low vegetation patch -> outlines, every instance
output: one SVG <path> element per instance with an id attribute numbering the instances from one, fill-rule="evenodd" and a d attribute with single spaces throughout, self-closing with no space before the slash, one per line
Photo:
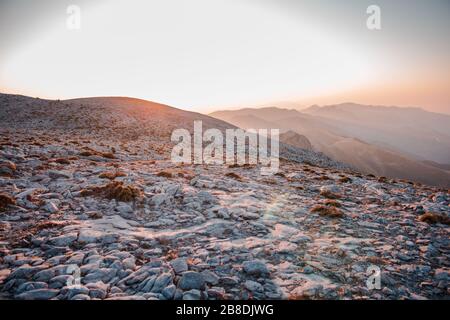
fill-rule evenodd
<path id="1" fill-rule="evenodd" d="M 429 224 L 442 223 L 440 224 L 450 225 L 450 218 L 447 216 L 443 214 L 441 214 L 430 212 L 428 212 L 418 217 L 419 221 L 428 223 Z"/>
<path id="2" fill-rule="evenodd" d="M 326 198 L 331 199 L 338 199 L 342 197 L 338 194 L 334 193 L 329 190 L 322 190 L 320 193 L 320 195 Z"/>
<path id="3" fill-rule="evenodd" d="M 162 171 L 158 173 L 157 174 L 158 177 L 171 178 L 173 177 L 173 174 L 170 172 L 166 171 Z"/>
<path id="4" fill-rule="evenodd" d="M 0 193 L 0 210 L 4 210 L 8 205 L 15 205 L 16 203 L 15 199 L 11 196 L 5 193 Z"/>
<path id="5" fill-rule="evenodd" d="M 341 203 L 337 201 L 331 199 L 327 199 L 324 204 L 327 206 L 340 208 L 341 207 L 342 207 Z"/>
<path id="6" fill-rule="evenodd" d="M 340 218 L 344 216 L 343 212 L 337 208 L 332 206 L 320 205 L 315 205 L 315 206 L 311 208 L 310 212 L 313 213 L 317 213 L 321 216 L 323 216 L 333 218 Z"/>
<path id="7" fill-rule="evenodd" d="M 114 159 L 116 158 L 113 152 L 99 152 L 90 148 L 89 148 L 85 150 L 84 150 L 79 153 L 79 156 L 87 157 L 92 156 L 100 156 L 109 159 Z"/>
<path id="8" fill-rule="evenodd" d="M 242 181 L 242 177 L 239 175 L 233 172 L 229 172 L 224 175 L 226 176 L 240 181 L 241 179 Z"/>
<path id="9" fill-rule="evenodd" d="M 105 158 L 111 159 L 115 159 L 115 158 L 114 154 L 110 152 L 105 152 L 107 153 L 101 153 L 101 156 Z"/>
<path id="10" fill-rule="evenodd" d="M 114 180 L 114 179 L 118 177 L 122 177 L 127 176 L 127 174 L 121 171 L 111 171 L 107 172 L 104 172 L 99 175 L 99 178 L 104 179 Z"/>
<path id="11" fill-rule="evenodd" d="M 96 196 L 103 197 L 109 199 L 115 199 L 119 201 L 126 202 L 132 201 L 139 197 L 140 197 L 141 193 L 140 189 L 134 186 L 128 185 L 124 185 L 124 183 L 120 181 L 113 181 L 103 186 L 97 187 L 98 186 L 88 188 L 81 191 L 81 196 Z"/>
<path id="12" fill-rule="evenodd" d="M 70 160 L 66 158 L 58 158 L 54 160 L 54 162 L 60 164 L 64 164 L 68 165 L 71 164 Z"/>
<path id="13" fill-rule="evenodd" d="M 94 155 L 95 154 L 91 151 L 83 151 L 79 153 L 80 156 L 87 157 Z"/>
<path id="14" fill-rule="evenodd" d="M 352 181 L 352 179 L 346 176 L 344 176 L 342 177 L 338 180 L 340 183 L 351 183 Z"/>

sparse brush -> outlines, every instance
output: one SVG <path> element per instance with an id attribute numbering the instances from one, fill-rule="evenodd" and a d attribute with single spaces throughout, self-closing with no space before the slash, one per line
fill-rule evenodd
<path id="1" fill-rule="evenodd" d="M 59 164 L 71 164 L 71 163 L 68 159 L 64 158 L 58 158 L 53 161 Z"/>
<path id="2" fill-rule="evenodd" d="M 277 176 L 285 178 L 287 176 L 285 174 L 281 172 L 278 172 L 274 175 Z"/>
<path id="3" fill-rule="evenodd" d="M 16 164 L 10 161 L 8 161 L 0 160 L 0 167 L 4 167 L 10 169 L 8 170 L 15 171 L 17 169 Z"/>
<path id="4" fill-rule="evenodd" d="M 230 173 L 226 173 L 225 176 L 238 180 L 242 180 L 242 177 L 239 175 L 233 172 L 228 172 Z"/>
<path id="5" fill-rule="evenodd" d="M 166 257 L 167 261 L 173 260 L 177 258 L 178 258 L 178 250 L 174 249 L 172 249 L 167 252 Z"/>
<path id="6" fill-rule="evenodd" d="M 344 176 L 342 177 L 338 180 L 340 183 L 351 183 L 352 181 L 352 179 L 346 176 Z"/>
<path id="7" fill-rule="evenodd" d="M 278 184 L 277 180 L 269 178 L 264 178 L 266 179 L 262 179 L 261 182 L 264 183 L 272 185 L 276 185 Z"/>
<path id="8" fill-rule="evenodd" d="M 87 157 L 94 155 L 94 153 L 90 151 L 83 151 L 79 153 L 80 156 Z"/>
<path id="9" fill-rule="evenodd" d="M 122 177 L 127 176 L 126 173 L 125 173 L 121 171 L 117 171 L 113 172 L 104 172 L 99 175 L 99 178 L 104 179 L 114 180 L 117 177 Z"/>
<path id="10" fill-rule="evenodd" d="M 337 201 L 329 199 L 327 200 L 326 200 L 324 204 L 327 206 L 335 207 L 339 208 L 342 207 L 341 203 Z"/>
<path id="11" fill-rule="evenodd" d="M 332 206 L 318 205 L 313 206 L 310 211 L 312 213 L 317 213 L 321 216 L 323 216 L 333 218 L 340 218 L 344 216 L 343 212 L 337 208 Z"/>
<path id="12" fill-rule="evenodd" d="M 322 190 L 320 193 L 320 195 L 326 198 L 331 199 L 338 199 L 342 197 L 338 194 L 334 193 L 329 190 Z"/>
<path id="13" fill-rule="evenodd" d="M 385 264 L 385 263 L 384 259 L 383 259 L 379 257 L 373 256 L 369 256 L 367 259 L 368 262 L 376 265 L 380 265 Z"/>
<path id="14" fill-rule="evenodd" d="M 100 154 L 102 155 L 102 157 L 110 159 L 115 159 L 115 158 L 114 154 L 110 152 L 108 152 Z"/>
<path id="15" fill-rule="evenodd" d="M 440 224 L 450 225 L 450 218 L 447 216 L 443 214 L 441 214 L 430 212 L 428 212 L 418 217 L 419 221 L 428 223 L 429 224 L 442 223 Z"/>
<path id="16" fill-rule="evenodd" d="M 330 178 L 328 176 L 324 175 L 321 176 L 315 179 L 323 181 L 330 180 Z"/>
<path id="17" fill-rule="evenodd" d="M 96 187 L 92 187 L 83 190 L 79 193 L 83 196 L 99 196 L 124 202 L 128 202 L 136 199 L 141 195 L 141 191 L 136 187 L 129 185 L 125 185 L 120 181 L 113 181 L 104 186 Z"/>
<path id="18" fill-rule="evenodd" d="M 295 294 L 291 294 L 286 298 L 289 300 L 310 300 L 310 298 L 304 295 Z"/>
<path id="19" fill-rule="evenodd" d="M 383 183 L 385 183 L 389 180 L 385 177 L 383 176 L 378 178 L 378 182 Z"/>
<path id="20" fill-rule="evenodd" d="M 9 195 L 5 193 L 0 193 L 0 210 L 6 209 L 5 208 L 9 205 L 15 205 L 16 203 L 15 199 Z"/>
<path id="21" fill-rule="evenodd" d="M 158 177 L 171 178 L 173 177 L 173 174 L 170 172 L 166 171 L 162 171 L 158 173 L 157 174 Z"/>

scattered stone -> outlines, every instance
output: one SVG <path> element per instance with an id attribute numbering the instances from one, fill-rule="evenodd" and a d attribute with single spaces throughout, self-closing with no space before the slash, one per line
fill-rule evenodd
<path id="1" fill-rule="evenodd" d="M 198 289 L 203 289 L 203 288 L 205 284 L 205 280 L 202 274 L 197 272 L 192 271 L 188 271 L 184 273 L 183 274 L 178 284 L 179 288 L 183 290 Z"/>
<path id="2" fill-rule="evenodd" d="M 252 275 L 259 276 L 264 275 L 269 273 L 269 271 L 265 263 L 259 260 L 254 260 L 250 261 L 245 261 L 243 264 L 243 269 L 245 273 Z"/>
<path id="3" fill-rule="evenodd" d="M 171 265 L 175 273 L 180 274 L 188 270 L 188 265 L 185 258 L 177 258 L 175 259 L 170 261 L 170 265 Z"/>

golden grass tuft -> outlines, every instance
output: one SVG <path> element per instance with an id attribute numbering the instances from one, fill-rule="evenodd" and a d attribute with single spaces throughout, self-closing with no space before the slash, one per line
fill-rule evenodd
<path id="1" fill-rule="evenodd" d="M 80 156 L 87 157 L 94 155 L 94 153 L 90 151 L 83 151 L 79 153 Z"/>
<path id="2" fill-rule="evenodd" d="M 341 203 L 335 200 L 329 199 L 327 199 L 324 204 L 327 206 L 340 208 L 341 207 L 342 207 Z"/>
<path id="3" fill-rule="evenodd" d="M 0 193 L 0 210 L 6 209 L 5 208 L 9 205 L 15 205 L 16 203 L 15 199 L 9 195 L 5 193 Z"/>
<path id="4" fill-rule="evenodd" d="M 114 180 L 117 177 L 123 177 L 127 176 L 127 174 L 121 171 L 110 171 L 108 172 L 104 172 L 99 175 L 99 178 L 104 179 Z"/>
<path id="5" fill-rule="evenodd" d="M 344 216 L 343 212 L 337 208 L 332 206 L 320 205 L 315 205 L 315 206 L 311 208 L 310 212 L 313 213 L 317 213 L 321 216 L 323 216 L 333 218 L 340 218 Z"/>
<path id="6" fill-rule="evenodd" d="M 157 174 L 158 177 L 171 178 L 173 177 L 173 174 L 170 172 L 166 171 L 162 171 L 158 173 Z"/>
<path id="7" fill-rule="evenodd" d="M 229 172 L 225 174 L 225 176 L 238 180 L 242 180 L 242 177 L 239 175 L 233 172 Z"/>
<path id="8" fill-rule="evenodd" d="M 109 199 L 115 199 L 119 201 L 126 202 L 133 201 L 141 195 L 141 191 L 136 187 L 129 185 L 124 185 L 124 183 L 120 181 L 113 181 L 103 186 L 97 187 L 92 187 L 83 190 L 79 193 L 83 196 L 98 196 L 103 197 Z"/>
<path id="9" fill-rule="evenodd" d="M 420 216 L 419 216 L 418 220 L 422 222 L 425 222 L 429 224 L 442 223 L 440 224 L 450 225 L 450 218 L 443 214 L 441 214 L 430 212 L 428 212 L 424 214 Z"/>
<path id="10" fill-rule="evenodd" d="M 102 156 L 102 157 L 110 159 L 115 159 L 115 157 L 113 153 L 109 152 L 106 152 L 101 154 Z"/>
<path id="11" fill-rule="evenodd" d="M 338 199 L 342 197 L 338 194 L 334 193 L 329 190 L 322 190 L 320 193 L 320 195 L 326 198 L 331 199 Z"/>
<path id="12" fill-rule="evenodd" d="M 70 159 L 64 158 L 58 158 L 54 160 L 55 163 L 62 164 L 66 164 L 68 165 L 72 163 L 68 160 Z"/>
<path id="13" fill-rule="evenodd" d="M 342 177 L 338 180 L 340 183 L 351 183 L 352 181 L 352 179 L 346 176 L 344 176 Z"/>

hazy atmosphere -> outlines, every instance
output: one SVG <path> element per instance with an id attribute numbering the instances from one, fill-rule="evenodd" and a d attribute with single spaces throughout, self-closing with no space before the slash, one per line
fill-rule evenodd
<path id="1" fill-rule="evenodd" d="M 450 46 L 446 33 L 450 29 L 449 2 L 444 0 L 422 1 L 375 1 L 381 10 L 381 30 L 368 30 L 366 8 L 374 1 L 325 1 L 265 0 L 215 1 L 205 0 L 183 1 L 179 0 L 157 1 L 49 1 L 1 0 L 0 5 L 0 91 L 49 98 L 70 98 L 86 96 L 131 96 L 164 103 L 185 109 L 206 112 L 225 107 L 232 108 L 275 103 L 299 108 L 315 104 L 326 104 L 346 102 L 421 107 L 431 111 L 450 113 L 450 64 L 449 60 Z M 68 29 L 66 8 L 72 3 L 81 8 L 81 24 L 78 30 Z"/>
<path id="2" fill-rule="evenodd" d="M 97 0 L 0 0 L 0 309 L 6 314 L 2 300 L 150 300 L 132 307 L 148 308 L 142 314 L 208 319 L 235 317 L 243 319 L 286 319 L 305 310 L 307 300 L 344 300 L 330 308 L 310 304 L 315 318 L 325 309 L 337 313 L 346 300 L 450 300 L 450 0 Z M 68 312 L 92 313 L 80 303 L 75 308 L 45 313 L 63 319 Z M 14 303 L 10 312 L 19 318 L 21 310 L 37 311 Z M 340 314 L 364 316 L 364 312 L 355 312 L 355 302 Z M 112 303 L 105 308 L 112 312 L 132 310 Z M 420 304 L 421 311 L 439 310 Z"/>

